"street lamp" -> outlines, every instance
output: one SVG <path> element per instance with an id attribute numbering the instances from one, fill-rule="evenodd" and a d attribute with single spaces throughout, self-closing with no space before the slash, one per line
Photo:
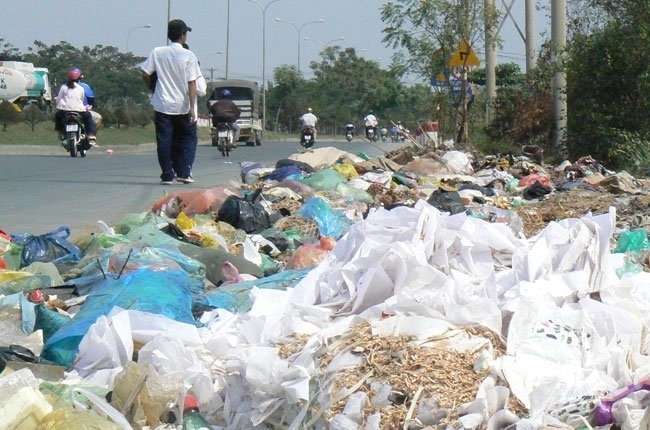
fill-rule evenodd
<path id="1" fill-rule="evenodd" d="M 266 11 L 268 7 L 281 0 L 272 0 L 263 7 L 257 0 L 247 0 L 254 4 L 258 7 L 262 14 L 262 19 L 263 23 L 262 28 L 262 45 L 263 43 L 262 52 L 262 106 L 262 127 L 265 132 L 266 129 L 266 90 L 265 69 L 266 47 L 265 39 L 266 35 L 265 26 L 265 19 Z"/>
<path id="2" fill-rule="evenodd" d="M 224 53 L 221 51 L 216 51 L 207 54 L 204 59 L 204 65 L 208 66 L 207 61 L 208 57 L 209 57 L 212 55 L 221 55 Z M 207 68 L 206 70 L 210 71 L 210 82 L 213 82 L 213 75 L 215 68 Z"/>
<path id="3" fill-rule="evenodd" d="M 129 40 L 131 32 L 137 29 L 142 28 L 151 28 L 151 25 L 149 24 L 145 25 L 143 25 L 134 27 L 129 30 L 127 34 L 126 43 L 126 51 L 128 54 L 129 50 Z"/>
<path id="4" fill-rule="evenodd" d="M 298 25 L 292 22 L 281 19 L 276 17 L 275 20 L 277 22 L 283 22 L 289 24 L 294 27 L 297 32 L 298 36 L 298 59 L 297 64 L 298 72 L 300 72 L 300 67 L 301 61 L 300 63 L 301 41 L 301 31 L 306 25 L 319 23 L 323 23 L 324 19 L 320 19 L 303 23 L 302 25 Z"/>
<path id="5" fill-rule="evenodd" d="M 308 36 L 305 36 L 304 40 L 309 40 L 318 43 L 322 46 L 323 50 L 325 48 L 332 43 L 339 41 L 345 40 L 344 36 L 339 37 L 326 42 L 323 42 L 319 40 L 312 38 Z"/>

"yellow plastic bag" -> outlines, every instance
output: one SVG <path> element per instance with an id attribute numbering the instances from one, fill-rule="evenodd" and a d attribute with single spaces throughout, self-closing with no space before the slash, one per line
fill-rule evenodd
<path id="1" fill-rule="evenodd" d="M 338 164 L 333 166 L 332 169 L 336 170 L 341 176 L 347 180 L 358 177 L 358 173 L 353 165 L 346 163 L 342 163 L 344 164 Z"/>

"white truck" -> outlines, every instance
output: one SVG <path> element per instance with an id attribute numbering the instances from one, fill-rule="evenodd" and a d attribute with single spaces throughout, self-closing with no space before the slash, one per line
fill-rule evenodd
<path id="1" fill-rule="evenodd" d="M 41 110 L 50 110 L 52 107 L 52 89 L 50 83 L 50 77 L 48 68 L 36 67 L 32 63 L 13 61 L 0 61 L 0 100 L 8 100 L 16 105 L 21 109 L 31 104 L 36 104 Z"/>
<path id="2" fill-rule="evenodd" d="M 233 100 L 241 110 L 241 117 L 236 121 L 240 129 L 240 140 L 246 141 L 247 146 L 260 146 L 262 137 L 262 122 L 260 114 L 260 90 L 257 83 L 253 81 L 238 79 L 229 79 L 209 83 L 209 89 L 211 91 L 208 102 L 208 110 L 210 105 L 220 98 L 220 92 L 224 89 L 230 90 Z"/>

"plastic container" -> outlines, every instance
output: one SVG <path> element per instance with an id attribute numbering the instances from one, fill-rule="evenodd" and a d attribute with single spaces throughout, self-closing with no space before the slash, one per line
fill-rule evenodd
<path id="1" fill-rule="evenodd" d="M 191 395 L 186 395 L 184 400 L 183 413 L 183 421 L 182 430 L 212 430 L 211 426 L 200 413 L 197 399 Z"/>
<path id="2" fill-rule="evenodd" d="M 52 411 L 52 407 L 43 394 L 36 389 L 26 386 L 19 390 L 6 401 L 5 401 L 0 409 L 0 429 L 7 430 L 36 430 L 44 416 L 48 414 Z"/>
<path id="3" fill-rule="evenodd" d="M 0 408 L 5 403 L 5 399 L 7 400 L 20 389 L 26 387 L 30 387 L 36 390 L 39 390 L 39 381 L 31 370 L 27 369 L 14 369 L 8 366 L 14 362 L 8 362 L 7 371 L 0 376 Z"/>

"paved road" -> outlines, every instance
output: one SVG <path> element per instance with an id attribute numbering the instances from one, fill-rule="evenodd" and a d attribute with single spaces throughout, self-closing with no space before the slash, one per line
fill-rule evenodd
<path id="1" fill-rule="evenodd" d="M 71 158 L 61 147 L 18 147 L 0 146 L 0 229 L 11 234 L 25 233 L 40 234 L 49 232 L 62 225 L 71 227 L 73 237 L 98 231 L 97 221 L 102 220 L 110 225 L 119 222 L 126 213 L 138 213 L 148 211 L 153 203 L 168 193 L 184 190 L 209 188 L 233 181 L 241 182 L 240 161 L 262 162 L 272 167 L 278 159 L 286 158 L 301 149 L 297 141 L 270 141 L 256 147 L 238 146 L 227 159 L 207 142 L 199 144 L 193 174 L 197 183 L 166 186 L 159 185 L 159 169 L 153 144 L 136 147 L 115 147 L 112 156 L 106 153 L 106 147 L 92 149 L 85 158 Z M 359 139 L 349 143 L 345 141 L 327 141 L 317 142 L 316 147 L 333 146 L 356 154 L 363 151 L 372 157 L 384 154 L 400 145 L 388 142 L 370 144 Z"/>

